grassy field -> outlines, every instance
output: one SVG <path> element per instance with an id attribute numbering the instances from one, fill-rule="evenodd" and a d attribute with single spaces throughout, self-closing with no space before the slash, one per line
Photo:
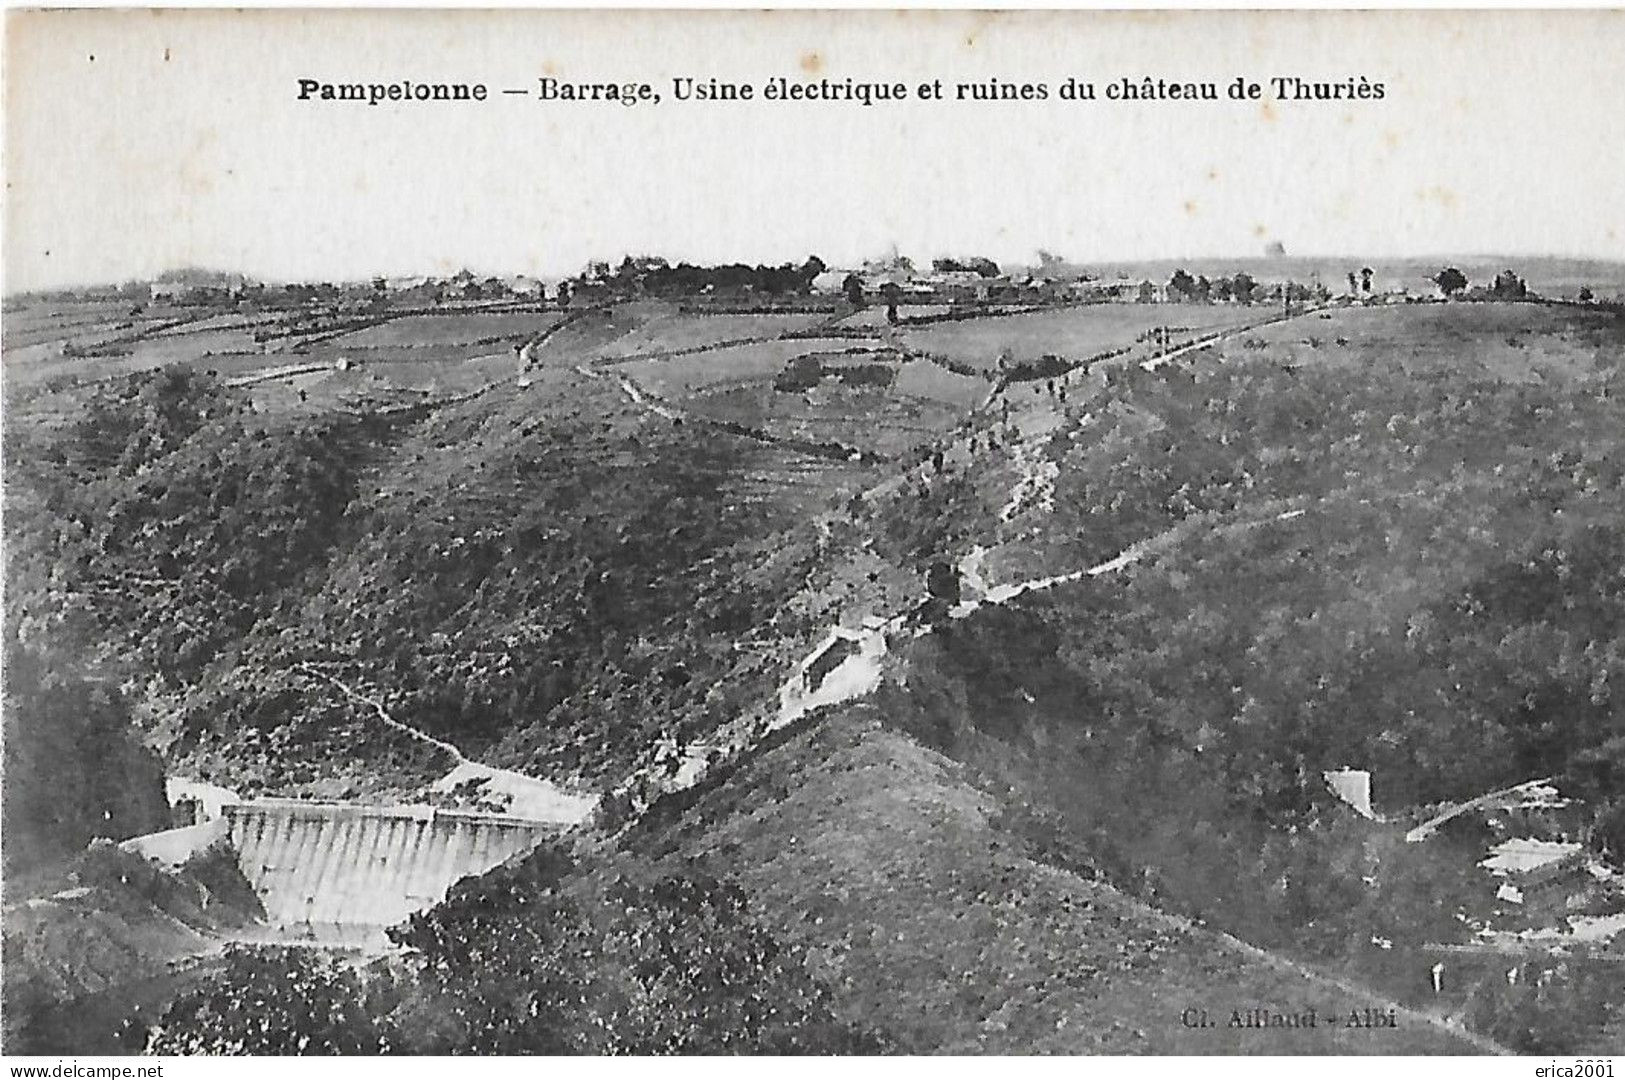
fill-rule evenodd
<path id="1" fill-rule="evenodd" d="M 758 341 L 679 355 L 635 360 L 618 365 L 614 370 L 699 417 L 745 426 L 778 438 L 817 443 L 833 443 L 890 456 L 900 455 L 938 439 L 990 394 L 991 385 L 983 380 L 953 373 L 922 359 L 898 363 L 895 355 L 842 338 Z M 891 374 L 890 385 L 857 387 L 843 386 L 839 374 L 826 374 L 820 384 L 800 393 L 775 390 L 774 381 L 798 357 L 817 362 L 831 373 L 853 366 L 883 365 Z"/>
<path id="2" fill-rule="evenodd" d="M 0 343 L 8 350 L 53 342 L 61 342 L 130 320 L 132 305 L 127 302 L 98 302 L 67 305 L 34 305 L 5 311 Z"/>
<path id="3" fill-rule="evenodd" d="M 772 339 L 788 332 L 805 330 L 829 319 L 821 314 L 696 314 L 680 312 L 675 305 L 655 302 L 621 304 L 578 314 L 543 346 L 538 356 L 542 363 L 565 364 L 618 361 L 728 343 Z"/>
<path id="4" fill-rule="evenodd" d="M 910 449 L 930 443 L 955 426 L 964 417 L 964 408 L 914 397 L 906 397 L 885 389 L 851 389 L 825 384 L 803 394 L 783 393 L 766 384 L 722 389 L 688 398 L 684 406 L 695 415 L 741 424 L 781 437 L 818 443 L 829 442 L 890 456 L 900 456 Z"/>
<path id="5" fill-rule="evenodd" d="M 1623 317 L 1616 312 L 1523 304 L 1452 303 L 1342 309 L 1262 328 L 1224 346 L 1227 355 L 1246 355 L 1250 350 L 1293 364 L 1340 364 L 1363 368 L 1377 362 L 1397 362 L 1408 375 L 1521 381 L 1594 372 L 1601 364 L 1619 362 L 1617 333 Z"/>
<path id="6" fill-rule="evenodd" d="M 1001 356 L 1017 362 L 1052 354 L 1079 361 L 1105 351 L 1133 345 L 1154 328 L 1170 326 L 1176 339 L 1198 336 L 1195 332 L 1239 326 L 1268 319 L 1274 312 L 1264 306 L 1099 304 L 1057 310 L 949 322 L 901 330 L 901 339 L 913 348 L 985 370 L 995 369 Z"/>
<path id="7" fill-rule="evenodd" d="M 293 350 L 286 350 L 276 354 L 276 363 L 311 362 L 335 362 L 343 360 L 366 366 L 391 367 L 401 364 L 446 363 L 451 364 L 482 356 L 505 355 L 511 358 L 517 356 L 512 343 L 431 343 L 362 346 L 345 343 L 342 339 L 335 339 Z"/>
<path id="8" fill-rule="evenodd" d="M 962 409 L 971 409 L 987 399 L 992 386 L 988 381 L 951 372 L 936 364 L 921 360 L 912 360 L 899 366 L 893 390 L 896 394 L 955 406 Z"/>
<path id="9" fill-rule="evenodd" d="M 633 360 L 617 366 L 616 370 L 661 395 L 675 397 L 729 387 L 770 382 L 792 358 L 812 353 L 822 348 L 842 348 L 852 343 L 839 340 L 794 339 L 765 341 L 744 345 L 726 346 L 701 352 L 653 359 Z"/>
<path id="10" fill-rule="evenodd" d="M 558 312 L 521 313 L 494 312 L 490 313 L 456 313 L 409 316 L 395 319 L 334 338 L 332 344 L 341 348 L 466 345 L 480 343 L 525 341 L 556 325 L 564 317 Z"/>
<path id="11" fill-rule="evenodd" d="M 885 329 L 890 325 L 885 304 L 880 303 L 865 307 L 839 320 L 835 325 L 845 328 L 855 328 L 875 330 Z M 950 305 L 900 304 L 897 309 L 900 319 L 917 318 L 945 315 L 951 310 Z"/>
<path id="12" fill-rule="evenodd" d="M 261 351 L 250 331 L 243 329 L 218 329 L 204 332 L 157 334 L 115 344 L 103 344 L 130 331 L 102 332 L 88 339 L 74 338 L 105 348 L 108 355 L 81 357 L 62 356 L 57 346 L 38 346 L 6 352 L 6 375 L 21 385 L 31 385 L 61 378 L 94 380 L 110 378 L 167 366 L 188 364 L 207 367 L 213 355 L 234 354 L 260 355 Z M 264 358 L 265 363 L 286 362 Z"/>
<path id="13" fill-rule="evenodd" d="M 714 345 L 722 342 L 773 338 L 788 332 L 806 330 L 828 319 L 822 314 L 803 315 L 797 314 L 704 315 L 673 312 L 655 315 L 616 339 L 599 352 L 600 358 L 623 357 L 649 353 L 673 352 Z"/>

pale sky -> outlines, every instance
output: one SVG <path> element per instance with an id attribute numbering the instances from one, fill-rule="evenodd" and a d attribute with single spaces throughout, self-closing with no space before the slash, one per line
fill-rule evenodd
<path id="1" fill-rule="evenodd" d="M 6 291 L 143 277 L 185 265 L 240 271 L 271 280 L 327 280 L 455 271 L 557 275 L 631 251 L 698 261 L 798 261 L 813 252 L 840 266 L 897 246 L 916 257 L 955 254 L 1028 261 L 1040 247 L 1079 260 L 1258 255 L 1274 239 L 1296 255 L 1546 254 L 1625 258 L 1625 124 L 1619 123 L 1625 12 L 1043 14 L 372 12 L 66 12 L 10 16 L 6 36 Z M 1050 101 L 1000 104 L 909 101 L 900 105 L 676 104 L 669 80 L 685 75 L 757 82 L 772 76 L 947 83 L 993 78 L 1049 83 Z M 1053 96 L 1067 76 L 1096 84 L 1145 75 L 1175 80 L 1368 79 L 1385 85 L 1381 102 L 1064 103 Z M 335 82 L 477 80 L 493 94 L 486 103 L 369 105 L 296 101 L 298 78 Z M 533 88 L 541 75 L 584 81 L 649 81 L 667 97 L 659 106 L 573 105 L 499 94 L 501 88 Z"/>

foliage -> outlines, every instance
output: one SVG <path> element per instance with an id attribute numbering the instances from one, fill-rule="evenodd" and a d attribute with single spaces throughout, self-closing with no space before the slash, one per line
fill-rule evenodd
<path id="1" fill-rule="evenodd" d="M 817 386 L 824 376 L 823 366 L 816 356 L 802 355 L 791 358 L 782 370 L 774 377 L 773 386 L 776 391 L 790 393 L 800 393 Z"/>
<path id="2" fill-rule="evenodd" d="M 1468 1006 L 1469 1022 L 1519 1053 L 1565 1055 L 1614 1052 L 1619 1044 L 1598 1035 L 1612 1023 L 1615 1029 L 1624 1016 L 1614 964 L 1600 963 L 1569 971 L 1566 963 L 1552 961 L 1564 977 L 1553 979 L 1544 962 L 1516 965 L 1522 977 L 1513 983 L 1502 977 L 1498 963 Z"/>
<path id="3" fill-rule="evenodd" d="M 66 438 L 18 470 L 19 495 L 8 518 L 8 574 L 15 599 L 7 614 L 25 634 L 94 656 L 111 636 L 123 667 L 145 669 L 172 683 L 196 677 L 227 645 L 247 631 L 325 557 L 354 487 L 354 474 L 342 449 L 353 426 L 337 421 L 276 432 L 256 428 L 219 381 L 182 369 L 139 375 L 95 395 Z"/>
<path id="4" fill-rule="evenodd" d="M 146 1051 L 160 1055 L 350 1055 L 383 1053 L 391 1049 L 391 1032 L 368 1009 L 369 989 L 354 968 L 315 949 L 230 946 L 220 969 L 173 1000 L 151 1037 Z"/>
<path id="5" fill-rule="evenodd" d="M 419 955 L 426 997 L 411 1008 L 444 1018 L 441 1028 L 419 1052 L 701 1054 L 736 1053 L 823 1053 L 879 1047 L 873 1037 L 834 1022 L 827 991 L 806 973 L 804 955 L 785 948 L 751 917 L 739 886 L 700 874 L 661 878 L 645 885 L 622 876 L 585 901 L 562 883 L 569 863 L 545 851 L 513 873 L 499 872 L 461 886 L 440 906 L 393 935 Z"/>
<path id="6" fill-rule="evenodd" d="M 1432 280 L 1446 296 L 1453 296 L 1466 289 L 1469 283 L 1465 275 L 1457 267 L 1445 267 Z"/>
<path id="7" fill-rule="evenodd" d="M 987 257 L 977 256 L 963 259 L 949 258 L 938 258 L 933 260 L 933 271 L 937 273 L 974 273 L 984 278 L 999 277 L 1000 269 L 997 263 Z"/>
<path id="8" fill-rule="evenodd" d="M 1087 423 L 1052 437 L 1041 451 L 1058 464 L 1053 513 L 1020 542 L 1049 573 L 1094 565 L 1133 546 L 1142 557 L 1122 572 L 1063 585 L 950 622 L 911 649 L 906 694 L 888 690 L 884 710 L 897 724 L 1057 810 L 1108 881 L 1253 940 L 1389 980 L 1424 942 L 1463 941 L 1494 906 L 1472 841 L 1404 845 L 1403 831 L 1425 807 L 1546 775 L 1596 808 L 1594 843 L 1616 848 L 1625 708 L 1617 693 L 1625 662 L 1617 627 L 1625 626 L 1625 424 L 1620 423 L 1617 327 L 1585 322 L 1603 337 L 1595 365 L 1550 366 L 1535 377 L 1488 378 L 1449 361 L 1423 373 L 1381 354 L 1285 367 L 1271 354 L 1109 382 L 1087 405 Z M 933 537 L 941 553 L 965 548 L 956 531 L 989 507 L 951 501 L 945 484 L 917 501 L 906 488 L 880 517 L 918 515 L 900 535 Z M 1369 769 L 1382 825 L 1358 820 L 1329 794 L 1321 774 L 1345 766 Z M 1549 1026 L 1539 1046 L 1563 1045 L 1565 1027 Z"/>
<path id="9" fill-rule="evenodd" d="M 1490 291 L 1493 298 L 1501 300 L 1517 300 L 1526 298 L 1528 294 L 1528 288 L 1524 281 L 1510 268 L 1499 273 L 1493 281 Z"/>
<path id="10" fill-rule="evenodd" d="M 365 688 L 387 686 L 391 711 L 404 722 L 515 764 L 538 763 L 556 775 L 627 767 L 666 730 L 698 730 L 732 717 L 717 671 L 764 665 L 731 649 L 732 640 L 771 615 L 805 572 L 806 551 L 781 541 L 734 489 L 758 444 L 674 428 L 654 431 L 582 417 L 579 401 L 549 399 L 541 413 L 494 420 L 505 436 L 492 442 L 470 429 L 493 419 L 478 407 L 392 424 L 340 415 L 261 427 L 231 390 L 201 375 L 142 375 L 98 393 L 82 419 L 24 459 L 8 492 L 9 617 L 30 640 L 53 643 L 165 694 L 169 747 L 246 790 L 298 790 L 314 783 L 372 786 L 446 767 L 433 753 L 384 727 L 299 665 L 315 662 Z"/>
<path id="11" fill-rule="evenodd" d="M 788 263 L 776 266 L 736 264 L 700 266 L 682 262 L 673 267 L 664 258 L 648 256 L 638 257 L 627 256 L 612 274 L 604 264 L 594 268 L 592 279 L 605 282 L 619 296 L 638 294 L 667 297 L 687 297 L 715 293 L 755 292 L 770 296 L 808 293 L 814 278 L 825 271 L 827 265 L 815 255 L 798 265 Z"/>
<path id="12" fill-rule="evenodd" d="M 154 1053 L 296 1054 L 404 1052 L 418 1054 L 677 1054 L 874 1052 L 885 1046 L 875 1035 L 835 1020 L 828 990 L 807 973 L 805 953 L 784 946 L 752 917 L 739 886 L 697 873 L 642 881 L 623 877 L 601 888 L 568 877 L 574 868 L 569 860 L 545 848 L 517 866 L 459 883 L 445 902 L 390 932 L 409 951 L 407 963 L 392 971 L 358 970 L 304 949 L 232 949 L 221 969 L 172 1004 L 148 1047 Z"/>
<path id="13" fill-rule="evenodd" d="M 11 875 L 80 852 L 94 837 L 121 839 L 169 827 L 161 764 L 139 742 L 124 701 L 115 689 L 88 680 L 53 656 L 41 656 L 9 640 L 6 647 L 4 697 L 4 873 Z"/>

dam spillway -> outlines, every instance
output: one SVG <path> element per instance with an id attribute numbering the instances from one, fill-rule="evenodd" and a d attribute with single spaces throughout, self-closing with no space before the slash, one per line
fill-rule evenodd
<path id="1" fill-rule="evenodd" d="M 383 930 L 443 900 L 450 887 L 464 877 L 481 874 L 559 834 L 561 825 L 494 814 L 415 807 L 382 807 L 280 800 L 256 800 L 223 808 L 241 871 L 259 896 L 269 928 L 282 935 L 342 942 L 381 941 Z"/>

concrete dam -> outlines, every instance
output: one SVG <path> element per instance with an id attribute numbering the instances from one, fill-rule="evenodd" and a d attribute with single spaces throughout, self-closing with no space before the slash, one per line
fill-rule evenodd
<path id="1" fill-rule="evenodd" d="M 259 800 L 222 807 L 228 835 L 243 873 L 262 901 L 268 926 L 279 935 L 342 943 L 379 942 L 384 929 L 438 903 L 457 880 L 488 871 L 562 831 L 561 825 L 494 814 L 416 807 L 382 807 L 283 800 Z"/>

